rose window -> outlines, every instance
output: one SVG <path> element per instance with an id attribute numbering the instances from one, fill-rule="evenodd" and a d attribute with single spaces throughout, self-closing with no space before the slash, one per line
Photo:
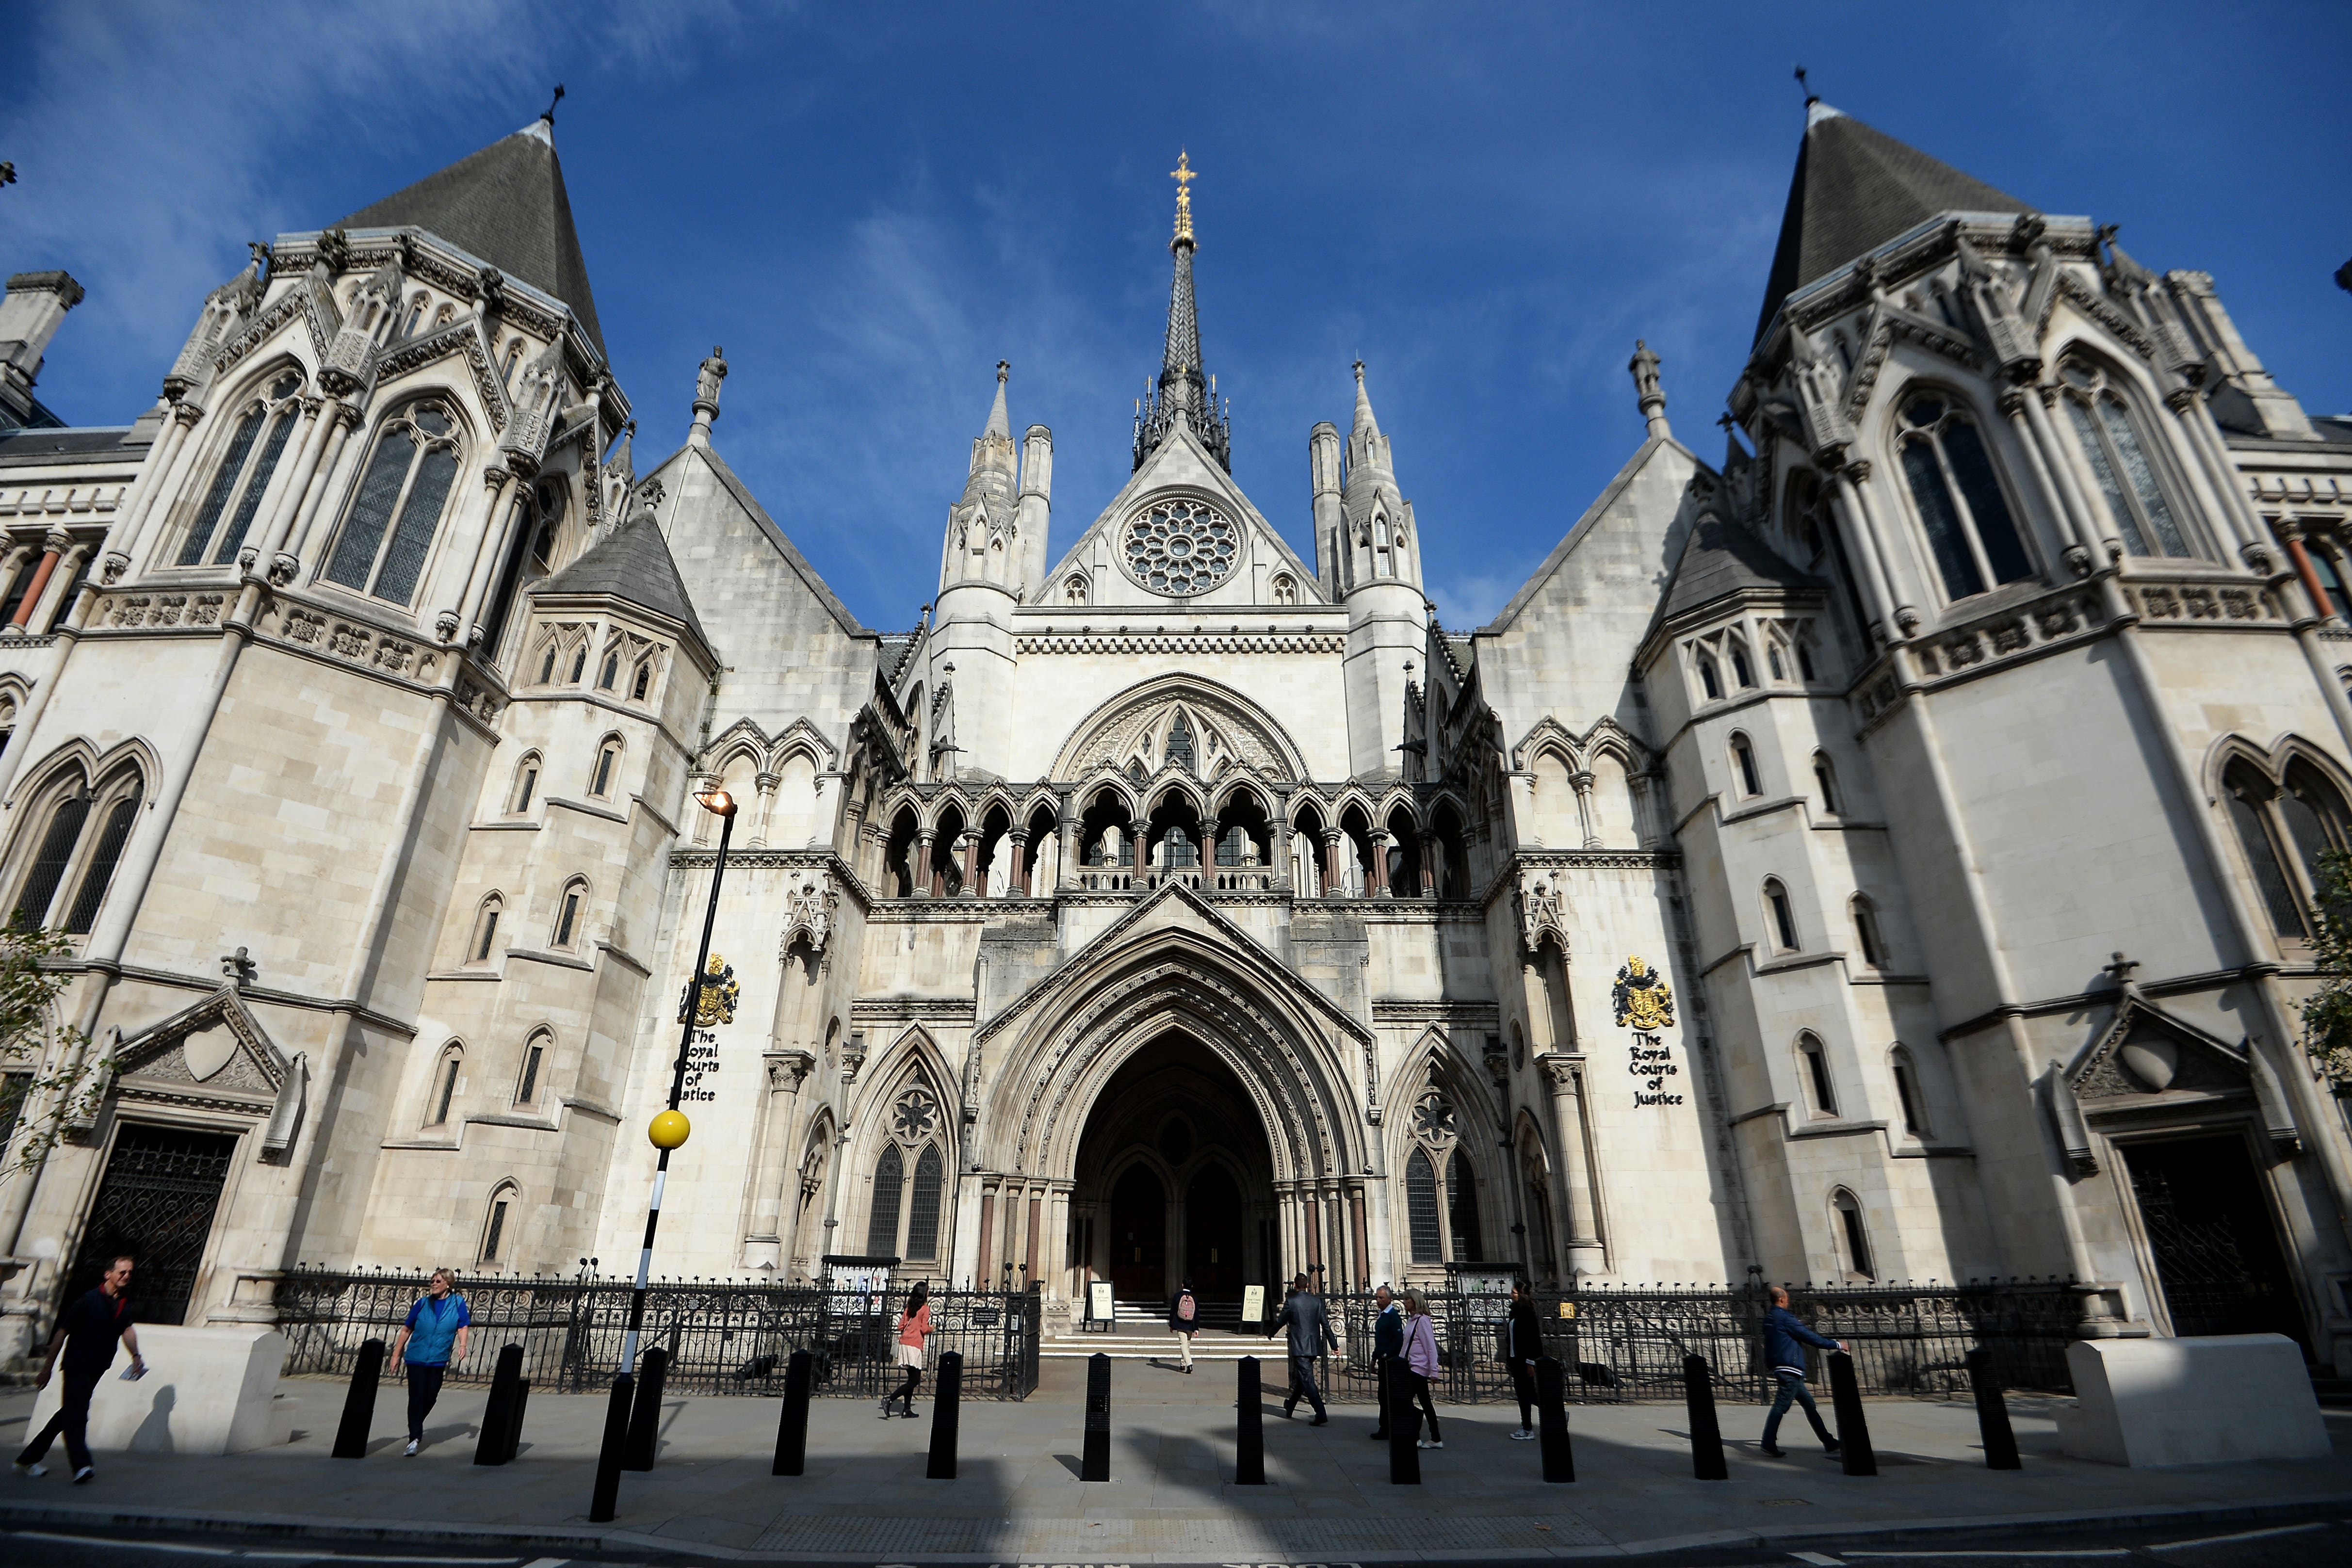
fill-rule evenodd
<path id="1" fill-rule="evenodd" d="M 915 1087 L 901 1094 L 894 1105 L 893 1128 L 898 1136 L 909 1142 L 918 1141 L 929 1133 L 938 1121 L 938 1103 L 925 1088 Z"/>
<path id="2" fill-rule="evenodd" d="M 1123 542 L 1127 568 L 1139 583 L 1156 592 L 1182 596 L 1202 593 L 1225 579 L 1234 569 L 1239 553 L 1239 529 L 1204 501 L 1179 497 L 1157 502 L 1129 524 Z"/>

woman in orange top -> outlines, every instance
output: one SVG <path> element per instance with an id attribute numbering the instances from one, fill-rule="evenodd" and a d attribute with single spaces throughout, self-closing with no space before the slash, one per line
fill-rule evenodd
<path id="1" fill-rule="evenodd" d="M 889 1418 L 893 1404 L 903 1404 L 902 1416 L 911 1419 L 917 1415 L 911 1403 L 925 1364 L 925 1344 L 932 1330 L 931 1316 L 928 1303 L 929 1289 L 927 1281 L 915 1284 L 899 1321 L 897 1343 L 894 1347 L 894 1363 L 904 1371 L 904 1383 L 882 1402 L 880 1417 Z"/>

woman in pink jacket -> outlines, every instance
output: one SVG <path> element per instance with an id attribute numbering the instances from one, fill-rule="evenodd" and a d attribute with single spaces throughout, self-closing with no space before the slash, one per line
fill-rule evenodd
<path id="1" fill-rule="evenodd" d="M 1406 1318 L 1402 1354 L 1408 1379 L 1408 1405 L 1416 1406 L 1413 1414 L 1415 1434 L 1425 1417 L 1428 1428 L 1427 1437 L 1416 1437 L 1416 1447 L 1423 1449 L 1443 1448 L 1438 1418 L 1432 1401 L 1431 1385 L 1440 1368 L 1433 1326 L 1425 1298 L 1417 1291 L 1407 1291 L 1402 1298 Z"/>

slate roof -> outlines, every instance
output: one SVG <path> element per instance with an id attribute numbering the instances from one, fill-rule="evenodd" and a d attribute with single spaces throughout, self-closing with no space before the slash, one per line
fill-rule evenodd
<path id="1" fill-rule="evenodd" d="M 697 615 L 692 601 L 656 522 L 650 514 L 643 514 L 606 537 L 568 565 L 531 587 L 533 594 L 597 594 L 613 596 L 687 626 L 707 648 L 713 647 Z"/>
<path id="2" fill-rule="evenodd" d="M 1821 580 L 1790 564 L 1748 530 L 1710 517 L 1702 520 L 1688 535 L 1658 616 L 1662 622 L 1744 590 L 1819 589 L 1825 586 Z"/>
<path id="3" fill-rule="evenodd" d="M 1816 102 L 1811 106 L 1755 336 L 1759 341 L 1783 301 L 1799 287 L 1824 277 L 1939 213 L 1956 211 L 2031 214 L 2036 209 L 1827 105 Z"/>
<path id="4" fill-rule="evenodd" d="M 601 354 L 605 347 L 550 125 L 543 119 L 340 221 L 343 229 L 417 226 L 556 298 L 572 308 Z"/>

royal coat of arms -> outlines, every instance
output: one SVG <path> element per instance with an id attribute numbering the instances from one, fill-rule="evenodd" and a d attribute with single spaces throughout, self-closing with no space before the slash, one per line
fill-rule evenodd
<path id="1" fill-rule="evenodd" d="M 710 1028 L 733 1022 L 740 988 L 731 967 L 719 954 L 711 954 L 698 987 L 690 981 L 682 995 L 679 1021 L 685 1023 L 688 1008 L 692 1007 L 696 1027 Z"/>
<path id="2" fill-rule="evenodd" d="M 1653 1032 L 1674 1026 L 1674 1000 L 1671 988 L 1663 975 L 1652 970 L 1639 956 L 1630 956 L 1626 965 L 1621 967 L 1612 994 L 1616 1025 L 1644 1032 Z"/>

